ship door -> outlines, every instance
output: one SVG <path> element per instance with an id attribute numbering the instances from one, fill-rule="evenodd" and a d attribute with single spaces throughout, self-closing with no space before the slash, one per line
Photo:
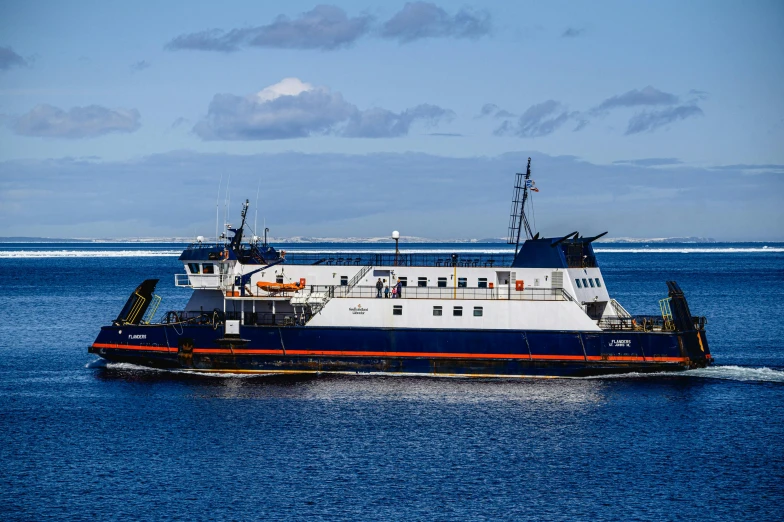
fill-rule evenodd
<path id="1" fill-rule="evenodd" d="M 511 272 L 507 271 L 500 271 L 496 272 L 497 276 L 496 287 L 498 290 L 498 294 L 499 298 L 507 298 L 510 286 Z"/>

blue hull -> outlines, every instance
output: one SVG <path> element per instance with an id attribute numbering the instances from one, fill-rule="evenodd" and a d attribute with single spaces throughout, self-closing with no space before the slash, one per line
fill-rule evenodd
<path id="1" fill-rule="evenodd" d="M 704 331 L 678 332 L 579 332 L 545 331 L 390 329 L 308 327 L 243 327 L 240 337 L 224 337 L 222 328 L 215 329 L 211 326 L 149 325 L 104 326 L 89 351 L 111 361 L 126 362 L 154 367 L 212 371 L 295 373 L 315 372 L 414 374 L 507 377 L 538 376 L 583 376 L 635 372 L 679 371 L 712 363 Z"/>

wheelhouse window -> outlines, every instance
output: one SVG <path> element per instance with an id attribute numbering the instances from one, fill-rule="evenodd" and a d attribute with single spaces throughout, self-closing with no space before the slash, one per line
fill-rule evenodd
<path id="1" fill-rule="evenodd" d="M 589 278 L 588 280 L 590 284 L 590 287 L 593 288 L 594 286 L 594 282 L 593 280 Z"/>
<path id="2" fill-rule="evenodd" d="M 447 287 L 447 278 L 445 277 L 439 277 L 438 280 L 437 286 L 441 288 L 443 288 Z"/>
<path id="3" fill-rule="evenodd" d="M 442 306 L 433 306 L 433 316 L 441 316 L 443 315 L 443 311 Z"/>
<path id="4" fill-rule="evenodd" d="M 401 283 L 403 287 L 407 287 L 407 277 L 400 277 L 398 278 Z"/>
<path id="5" fill-rule="evenodd" d="M 393 308 L 393 315 L 400 316 L 402 316 L 402 305 L 394 305 Z"/>
<path id="6" fill-rule="evenodd" d="M 458 278 L 458 287 L 462 288 L 466 288 L 467 286 L 467 278 Z"/>
<path id="7" fill-rule="evenodd" d="M 601 288 L 601 283 L 599 278 L 595 278 L 596 286 L 599 288 Z"/>
<path id="8" fill-rule="evenodd" d="M 473 316 L 476 317 L 482 317 L 483 315 L 483 307 L 477 306 L 475 306 L 473 310 Z"/>
<path id="9" fill-rule="evenodd" d="M 348 284 L 348 277 L 346 276 L 341 276 L 340 279 L 340 285 L 343 286 L 347 286 Z"/>
<path id="10" fill-rule="evenodd" d="M 200 272 L 199 264 L 197 263 L 188 263 L 188 267 L 191 274 L 199 274 Z"/>
<path id="11" fill-rule="evenodd" d="M 418 286 L 421 287 L 426 287 L 427 285 L 427 278 L 425 277 L 419 277 L 418 280 Z"/>
<path id="12" fill-rule="evenodd" d="M 584 278 L 583 277 L 582 282 L 584 288 L 588 288 L 588 284 L 586 279 Z"/>
<path id="13" fill-rule="evenodd" d="M 487 278 L 479 278 L 478 281 L 478 287 L 481 288 L 487 288 Z"/>
<path id="14" fill-rule="evenodd" d="M 215 273 L 214 269 L 214 265 L 211 263 L 203 263 L 202 266 L 202 270 L 203 274 L 213 274 Z"/>
<path id="15" fill-rule="evenodd" d="M 462 316 L 463 314 L 463 310 L 462 306 L 455 306 L 453 309 L 453 316 Z"/>
<path id="16" fill-rule="evenodd" d="M 580 279 L 576 279 L 577 288 L 582 288 L 581 282 Z"/>

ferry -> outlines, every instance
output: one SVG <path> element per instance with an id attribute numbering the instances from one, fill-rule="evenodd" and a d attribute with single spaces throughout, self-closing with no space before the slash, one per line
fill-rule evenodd
<path id="1" fill-rule="evenodd" d="M 515 246 L 512 254 L 452 253 L 400 253 L 398 232 L 394 232 L 395 250 L 375 253 L 287 253 L 267 243 L 267 234 L 246 238 L 249 201 L 244 201 L 239 228 L 226 224 L 224 233 L 212 243 L 200 237 L 179 255 L 185 272 L 174 276 L 174 285 L 193 291 L 184 309 L 158 313 L 161 300 L 155 293 L 158 279 L 147 279 L 135 288 L 117 317 L 102 329 L 88 351 L 109 361 L 188 371 L 276 374 L 328 373 L 484 377 L 578 377 L 636 372 L 680 371 L 708 366 L 713 362 L 705 333 L 706 317 L 692 316 L 683 291 L 675 281 L 666 281 L 667 295 L 658 302 L 660 315 L 631 315 L 610 293 L 591 245 L 606 233 L 585 237 L 575 231 L 560 237 L 542 237 L 531 229 L 527 206 L 535 188 L 529 157 L 526 172 L 516 173 L 507 242 Z"/>

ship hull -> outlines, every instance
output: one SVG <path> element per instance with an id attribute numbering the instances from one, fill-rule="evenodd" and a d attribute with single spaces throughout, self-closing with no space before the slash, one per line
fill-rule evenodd
<path id="1" fill-rule="evenodd" d="M 119 327 L 104 327 L 89 351 L 113 362 L 127 362 L 151 367 L 213 372 L 299 373 L 367 373 L 488 377 L 575 377 L 636 372 L 680 371 L 706 366 L 712 362 L 703 331 L 681 332 L 580 332 L 548 331 L 395 329 L 316 327 L 244 327 L 239 336 L 230 337 L 210 326 L 156 325 L 126 325 Z"/>

